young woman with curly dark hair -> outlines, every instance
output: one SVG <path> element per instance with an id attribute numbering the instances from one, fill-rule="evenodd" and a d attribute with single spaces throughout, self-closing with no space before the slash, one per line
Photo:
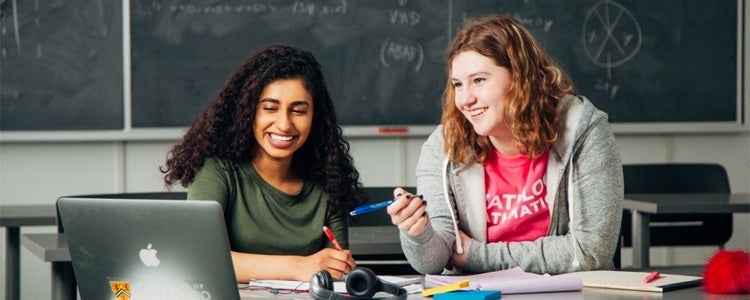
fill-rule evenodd
<path id="1" fill-rule="evenodd" d="M 356 267 L 350 250 L 335 250 L 322 231 L 323 225 L 330 228 L 344 249 L 348 248 L 348 233 L 347 212 L 367 200 L 349 152 L 349 144 L 344 140 L 341 129 L 337 124 L 334 108 L 321 71 L 321 67 L 312 54 L 305 50 L 283 45 L 270 45 L 250 55 L 228 78 L 211 105 L 189 129 L 181 141 L 169 151 L 165 165 L 161 167 L 167 188 L 177 183 L 188 188 L 188 199 L 218 201 L 223 207 L 229 234 L 236 277 L 240 283 L 254 279 L 284 279 L 306 281 L 320 270 L 327 270 L 337 279 Z"/>

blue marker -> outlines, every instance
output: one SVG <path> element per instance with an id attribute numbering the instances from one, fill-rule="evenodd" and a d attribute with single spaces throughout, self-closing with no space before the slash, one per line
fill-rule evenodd
<path id="1" fill-rule="evenodd" d="M 396 201 L 396 199 L 391 200 L 374 204 L 365 205 L 357 207 L 352 211 L 350 213 L 351 216 L 354 216 L 363 214 L 367 213 L 384 208 Z M 409 195 L 408 194 L 407 199 L 411 199 L 415 197 L 423 198 L 421 194 L 418 195 Z"/>

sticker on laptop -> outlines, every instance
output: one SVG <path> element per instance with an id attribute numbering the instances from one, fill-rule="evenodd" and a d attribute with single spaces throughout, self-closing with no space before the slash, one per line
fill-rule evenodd
<path id="1" fill-rule="evenodd" d="M 131 286 L 129 282 L 127 281 L 110 281 L 110 285 L 112 289 L 113 294 L 114 294 L 116 299 L 119 300 L 130 300 L 131 298 Z"/>

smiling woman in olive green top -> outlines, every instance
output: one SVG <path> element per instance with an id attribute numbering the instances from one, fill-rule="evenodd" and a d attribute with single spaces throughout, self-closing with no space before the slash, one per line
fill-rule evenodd
<path id="1" fill-rule="evenodd" d="M 235 273 L 239 283 L 254 279 L 282 279 L 306 281 L 319 271 L 328 270 L 334 278 L 341 278 L 356 266 L 349 250 L 335 250 L 322 231 L 323 225 L 330 228 L 344 249 L 348 248 L 347 212 L 366 200 L 349 152 L 349 145 L 343 138 L 341 129 L 337 124 L 332 101 L 326 87 L 319 64 L 307 50 L 281 45 L 271 45 L 252 54 L 229 77 L 211 105 L 190 128 L 181 141 L 172 148 L 162 169 L 167 187 L 178 183 L 188 188 L 188 199 L 218 201 L 223 207 L 231 245 Z"/>

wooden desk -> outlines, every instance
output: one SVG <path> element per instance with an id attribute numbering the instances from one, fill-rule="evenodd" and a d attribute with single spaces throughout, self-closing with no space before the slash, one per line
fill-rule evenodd
<path id="1" fill-rule="evenodd" d="M 52 226 L 56 225 L 56 210 L 54 205 L 2 205 L 0 208 L 0 226 L 5 227 L 6 231 L 5 252 L 6 256 L 5 265 L 5 299 L 10 300 L 20 300 L 20 228 L 24 226 Z"/>
<path id="2" fill-rule="evenodd" d="M 632 243 L 633 263 L 635 268 L 649 267 L 650 263 L 649 255 L 650 239 L 649 223 L 651 215 L 660 214 L 703 213 L 707 214 L 720 213 L 745 213 L 750 212 L 750 193 L 731 194 L 693 193 L 687 194 L 682 194 L 626 194 L 623 203 L 623 208 L 632 211 Z"/>

